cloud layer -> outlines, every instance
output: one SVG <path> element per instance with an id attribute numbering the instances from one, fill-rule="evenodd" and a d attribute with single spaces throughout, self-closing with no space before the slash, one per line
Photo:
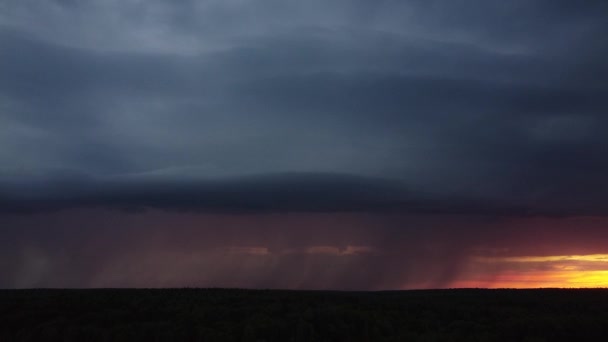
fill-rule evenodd
<path id="1" fill-rule="evenodd" d="M 3 178 L 14 175 L 28 179 L 34 174 L 113 176 L 151 174 L 206 180 L 231 176 L 288 172 L 333 172 L 399 179 L 411 187 L 473 195 L 545 199 L 579 196 L 585 202 L 602 201 L 607 191 L 602 180 L 608 164 L 603 152 L 608 146 L 605 114 L 607 107 L 605 21 L 606 5 L 599 1 L 573 5 L 568 2 L 520 1 L 499 6 L 498 2 L 383 2 L 340 1 L 330 6 L 313 1 L 306 4 L 238 1 L 120 2 L 6 2 L 2 12 L 0 82 Z"/>
<path id="2" fill-rule="evenodd" d="M 189 215 L 233 215 L 249 218 L 243 225 L 255 226 L 268 215 L 369 215 L 382 216 L 367 237 L 385 236 L 394 228 L 394 216 L 437 216 L 439 221 L 413 229 L 404 229 L 397 241 L 411 240 L 440 226 L 453 226 L 453 232 L 437 240 L 462 235 L 475 241 L 476 234 L 464 234 L 469 220 L 476 231 L 523 237 L 515 227 L 487 224 L 487 220 L 577 219 L 582 216 L 605 217 L 608 213 L 608 122 L 607 3 L 603 1 L 532 0 L 498 1 L 451 0 L 425 1 L 323 1 L 235 0 L 125 1 L 8 1 L 0 3 L 0 219 L 7 236 L 22 236 L 9 256 L 55 276 L 72 272 L 75 280 L 66 284 L 104 285 L 83 274 L 101 271 L 98 264 L 112 256 L 106 253 L 87 271 L 47 253 L 47 243 L 72 241 L 57 236 L 82 233 L 75 228 L 87 224 L 76 219 L 83 212 L 116 218 L 111 235 L 117 238 L 129 230 L 127 221 L 161 212 L 176 222 Z M 300 284 L 323 287 L 379 288 L 404 283 L 405 272 L 397 272 L 399 259 L 408 258 L 429 266 L 424 256 L 378 257 L 386 242 L 370 244 L 360 241 L 340 245 L 321 240 L 307 246 L 279 248 L 299 252 L 254 254 L 251 258 L 290 266 L 264 266 L 258 283 L 217 276 L 228 284 L 297 286 L 294 279 L 272 282 L 285 270 L 303 268 L 311 250 L 339 252 L 319 254 L 313 272 L 322 272 L 327 260 L 336 257 L 347 276 L 315 284 L 305 276 Z M 468 260 L 470 243 L 465 238 L 452 252 L 427 256 L 439 268 L 421 282 L 444 287 L 442 263 L 450 270 L 448 259 Z M 234 257 L 235 262 L 217 273 L 237 267 L 241 248 L 268 248 L 266 240 L 254 245 L 233 241 L 216 245 L 191 260 Z M 165 247 L 138 245 L 144 234 L 126 240 L 142 253 L 135 260 L 159 264 Z M 65 284 L 41 276 L 39 283 L 11 268 L 2 286 Z M 327 234 L 336 227 L 310 228 L 288 221 L 279 235 Z M 378 268 L 396 276 L 369 284 L 355 275 L 358 267 L 373 273 Z M 168 270 L 190 258 L 169 247 Z M 165 220 L 164 236 L 171 236 L 175 224 Z M 92 238 L 107 228 L 85 230 Z M 184 235 L 196 240 L 203 235 L 192 231 Z M 49 224 L 48 217 L 61 217 L 60 224 Z M 349 254 L 349 249 L 369 252 Z"/>

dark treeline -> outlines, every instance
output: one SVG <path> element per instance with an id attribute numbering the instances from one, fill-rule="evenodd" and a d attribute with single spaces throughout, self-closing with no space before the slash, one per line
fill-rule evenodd
<path id="1" fill-rule="evenodd" d="M 378 292 L 348 292 L 212 289 L 99 289 L 95 290 L 0 290 L 0 341 L 227 341 L 231 342 L 266 341 L 507 341 L 604 340 L 608 333 L 608 290 L 483 290 L 479 289 Z"/>

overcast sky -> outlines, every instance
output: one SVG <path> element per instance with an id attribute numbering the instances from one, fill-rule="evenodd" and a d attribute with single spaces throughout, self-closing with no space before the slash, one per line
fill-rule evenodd
<path id="1" fill-rule="evenodd" d="M 458 268 L 445 260 L 482 251 L 510 250 L 509 256 L 533 253 L 520 228 L 541 221 L 560 227 L 560 234 L 541 234 L 544 253 L 559 254 L 561 250 L 607 254 L 593 243 L 603 236 L 608 207 L 608 1 L 533 0 L 491 1 L 457 0 L 338 0 L 334 1 L 238 0 L 47 0 L 0 0 L 0 231 L 5 259 L 18 260 L 0 265 L 0 287 L 63 286 L 224 286 L 367 289 L 421 286 L 439 287 L 451 285 Z M 313 262 L 310 275 L 295 280 L 293 273 L 319 254 L 336 262 Z M 129 269 L 115 266 L 122 263 L 168 269 L 138 277 Z M 406 256 L 411 265 L 436 265 L 426 272 L 401 267 Z M 190 274 L 193 268 L 205 272 L 214 264 L 223 266 L 201 278 Z M 434 247 L 425 252 L 410 249 L 424 240 Z M 91 243 L 104 250 L 84 258 Z M 67 260 L 81 257 L 82 266 Z M 199 247 L 186 242 L 206 240 Z"/>

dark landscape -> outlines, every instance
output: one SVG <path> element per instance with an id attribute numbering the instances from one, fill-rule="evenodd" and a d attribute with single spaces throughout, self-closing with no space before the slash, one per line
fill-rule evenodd
<path id="1" fill-rule="evenodd" d="M 0 290 L 0 340 L 5 341 L 367 341 L 557 341 L 600 341 L 608 335 L 608 289 L 564 289 L 502 290 L 470 289 L 367 292 L 212 289 L 105 289 L 71 290 L 40 289 L 36 290 Z"/>

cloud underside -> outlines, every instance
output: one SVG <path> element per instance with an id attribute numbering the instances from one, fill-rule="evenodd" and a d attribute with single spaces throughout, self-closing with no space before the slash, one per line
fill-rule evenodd
<path id="1" fill-rule="evenodd" d="M 153 209 L 207 213 L 248 214 L 255 213 L 308 212 L 312 213 L 319 212 L 334 213 L 346 212 L 398 214 L 477 215 L 509 217 L 532 216 L 606 216 L 606 205 L 564 201 L 543 203 L 536 201 L 507 200 L 494 198 L 456 196 L 412 190 L 399 181 L 363 177 L 343 174 L 286 173 L 209 181 L 172 181 L 120 179 L 100 180 L 71 178 L 52 182 L 40 181 L 36 183 L 17 182 L 3 185 L 4 194 L 0 198 L 0 212 L 7 214 L 33 214 L 51 211 L 92 208 L 113 209 L 128 213 L 135 213 Z"/>

